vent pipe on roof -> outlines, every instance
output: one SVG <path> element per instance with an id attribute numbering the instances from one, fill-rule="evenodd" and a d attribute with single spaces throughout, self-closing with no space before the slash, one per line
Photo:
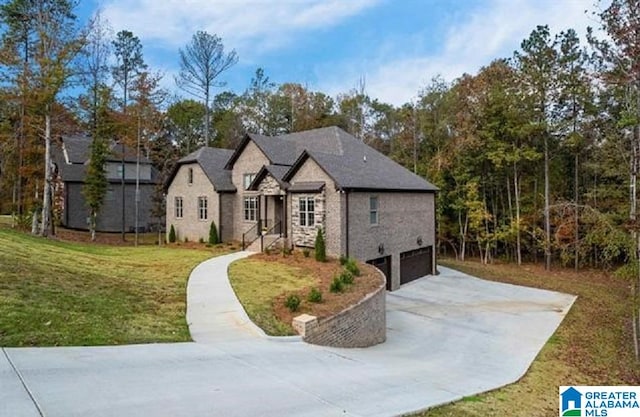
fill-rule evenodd
<path id="1" fill-rule="evenodd" d="M 367 158 L 365 154 L 363 157 L 363 162 L 366 163 L 367 162 Z"/>

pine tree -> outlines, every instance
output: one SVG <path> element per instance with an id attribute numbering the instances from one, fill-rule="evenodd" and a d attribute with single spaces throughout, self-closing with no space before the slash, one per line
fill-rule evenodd
<path id="1" fill-rule="evenodd" d="M 319 228 L 317 232 L 315 243 L 315 257 L 316 261 L 321 262 L 326 262 L 326 250 L 323 229 Z"/>
<path id="2" fill-rule="evenodd" d="M 219 239 L 218 232 L 216 225 L 214 221 L 212 221 L 210 227 L 208 243 L 213 245 L 219 243 Z"/>
<path id="3" fill-rule="evenodd" d="M 175 243 L 177 238 L 175 229 L 173 225 L 171 225 L 169 233 L 168 239 L 170 243 Z"/>

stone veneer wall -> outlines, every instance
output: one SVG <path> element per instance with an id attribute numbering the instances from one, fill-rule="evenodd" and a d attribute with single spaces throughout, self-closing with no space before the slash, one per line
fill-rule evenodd
<path id="1" fill-rule="evenodd" d="M 301 193 L 291 194 L 292 202 L 291 227 L 292 227 L 292 237 L 294 245 L 305 247 L 314 247 L 318 228 L 322 226 L 325 230 L 325 193 L 323 189 L 321 193 L 313 194 Z M 314 197 L 314 226 L 300 226 L 300 213 L 299 202 L 300 197 Z"/>
<path id="2" fill-rule="evenodd" d="M 384 342 L 386 338 L 386 299 L 385 278 L 381 272 L 377 271 L 380 275 L 381 286 L 369 294 L 357 304 L 348 308 L 333 316 L 320 320 L 316 320 L 311 316 L 306 316 L 312 320 L 307 320 L 302 326 L 294 320 L 294 327 L 301 335 L 305 342 L 318 345 L 347 348 L 356 348 L 369 347 Z"/>
<path id="3" fill-rule="evenodd" d="M 269 174 L 265 176 L 265 177 L 261 182 L 258 188 L 261 194 L 266 195 L 278 195 L 281 193 L 281 189 L 277 181 Z"/>

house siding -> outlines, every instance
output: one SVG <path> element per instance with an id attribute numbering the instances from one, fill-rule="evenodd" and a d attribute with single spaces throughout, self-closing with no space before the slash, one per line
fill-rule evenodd
<path id="1" fill-rule="evenodd" d="M 434 246 L 433 254 L 435 258 L 435 240 L 434 207 L 435 201 L 433 193 L 394 193 L 379 191 L 381 192 L 349 192 L 349 255 L 364 261 L 390 255 L 392 259 L 392 290 L 399 288 L 400 284 L 400 253 L 421 247 Z M 373 196 L 378 197 L 378 225 L 370 225 L 369 210 L 369 198 Z M 382 243 L 384 247 L 384 253 L 379 253 L 379 247 Z M 418 237 L 422 237 L 422 245 L 417 244 Z M 434 258 L 431 265 L 435 265 Z"/>
<path id="2" fill-rule="evenodd" d="M 256 224 L 256 222 L 244 220 L 244 209 L 243 204 L 245 196 L 259 196 L 259 192 L 251 191 L 245 191 L 243 174 L 257 174 L 263 166 L 269 164 L 269 160 L 259 148 L 250 140 L 233 165 L 232 176 L 232 182 L 238 191 L 237 192 L 233 207 L 233 240 L 242 241 L 242 235 Z M 264 210 L 261 206 L 259 210 Z M 264 203 L 260 200 L 260 204 Z"/>
<path id="3" fill-rule="evenodd" d="M 178 240 L 188 239 L 189 241 L 208 240 L 210 226 L 212 221 L 218 222 L 219 204 L 218 195 L 206 174 L 196 162 L 180 166 L 167 192 L 166 213 L 166 222 L 167 232 L 174 226 Z M 198 197 L 207 197 L 207 220 L 199 220 L 198 203 Z M 175 206 L 175 197 L 183 197 L 183 218 L 176 218 Z M 193 169 L 193 184 L 188 183 L 188 169 Z"/>
<path id="4" fill-rule="evenodd" d="M 123 163 L 120 162 L 107 162 L 105 166 L 106 172 L 105 174 L 107 179 L 112 180 L 120 180 L 119 170 Z M 136 163 L 125 162 L 125 180 L 136 180 Z M 147 180 L 147 181 L 151 179 L 151 165 L 147 164 L 140 164 L 139 176 L 140 180 Z"/>
<path id="5" fill-rule="evenodd" d="M 325 181 L 325 186 L 321 194 L 317 194 L 316 203 L 320 202 L 322 207 L 322 213 L 316 212 L 316 223 L 324 228 L 327 253 L 331 256 L 339 256 L 344 253 L 341 242 L 342 238 L 342 201 L 343 195 L 337 190 L 334 182 L 331 178 L 316 162 L 309 158 L 305 162 L 298 170 L 291 180 L 291 185 L 298 182 L 319 181 Z M 298 234 L 302 231 L 299 226 L 298 219 L 298 197 L 302 195 L 310 195 L 308 194 L 290 194 L 290 228 L 293 243 L 296 244 L 296 227 L 298 227 Z M 308 237 L 298 238 L 298 241 L 305 242 L 301 246 L 313 246 L 313 243 L 308 245 Z"/>
<path id="6" fill-rule="evenodd" d="M 64 198 L 65 204 L 61 220 L 65 227 L 76 229 L 88 230 L 87 220 L 89 213 L 83 193 L 83 183 L 67 182 L 64 188 L 65 194 Z M 108 187 L 102 207 L 97 217 L 96 230 L 104 232 L 120 232 L 122 228 L 122 191 L 120 182 L 111 182 Z M 158 220 L 151 216 L 152 200 L 155 184 L 140 184 L 139 222 L 138 226 L 148 229 L 156 225 Z M 129 233 L 135 225 L 135 184 L 126 183 L 125 188 L 125 231 Z"/>

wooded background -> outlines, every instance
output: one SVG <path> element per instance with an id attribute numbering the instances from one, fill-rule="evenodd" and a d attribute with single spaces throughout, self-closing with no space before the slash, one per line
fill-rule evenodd
<path id="1" fill-rule="evenodd" d="M 616 0 L 591 12 L 597 29 L 582 40 L 572 28 L 553 34 L 547 26 L 537 26 L 513 55 L 489 62 L 474 75 L 465 74 L 451 83 L 437 77 L 417 93 L 417 99 L 397 107 L 368 96 L 365 81 L 335 98 L 293 82 L 277 85 L 259 68 L 242 94 L 224 90 L 222 80 L 239 58 L 234 51 L 225 51 L 222 38 L 198 31 L 176 57 L 182 68 L 175 82 L 183 97 L 160 88 L 161 73 L 145 65 L 142 42 L 127 29 L 114 32 L 98 13 L 88 22 L 79 22 L 74 12 L 77 2 L 66 0 L 0 0 L 0 213 L 13 214 L 18 224 L 31 226 L 33 213 L 38 213 L 40 234 L 47 235 L 57 216 L 49 150 L 62 134 L 88 134 L 92 141 L 92 159 L 85 194 L 93 214 L 98 215 L 106 187 L 101 162 L 108 144 L 115 140 L 141 150 L 166 177 L 178 158 L 205 145 L 233 148 L 245 132 L 275 135 L 333 125 L 337 125 L 438 186 L 437 209 L 439 249 L 442 254 L 483 260 L 532 261 L 581 267 L 618 268 L 621 275 L 638 276 L 637 178 L 640 153 L 640 30 L 640 1 Z M 159 186 L 155 199 L 157 215 L 164 213 L 162 190 Z"/>

